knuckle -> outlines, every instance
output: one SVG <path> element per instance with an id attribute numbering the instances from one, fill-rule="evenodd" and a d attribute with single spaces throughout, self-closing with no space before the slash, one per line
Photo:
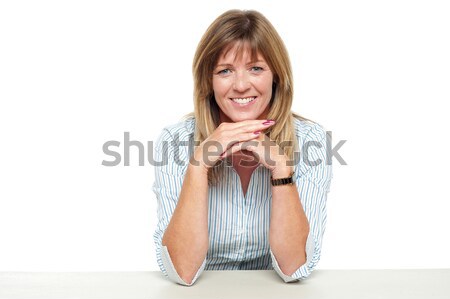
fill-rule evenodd
<path id="1" fill-rule="evenodd" d="M 247 135 L 246 133 L 241 133 L 237 135 L 237 139 L 240 140 L 246 140 L 248 136 Z"/>

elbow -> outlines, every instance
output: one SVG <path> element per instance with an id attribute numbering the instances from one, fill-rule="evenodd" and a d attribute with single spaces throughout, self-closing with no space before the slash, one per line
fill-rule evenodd
<path id="1" fill-rule="evenodd" d="M 301 266 L 305 264 L 307 260 L 305 255 L 304 259 L 303 257 L 299 259 L 295 262 L 286 264 L 284 267 L 280 266 L 280 270 L 287 276 L 292 276 Z"/>
<path id="2" fill-rule="evenodd" d="M 175 269 L 175 273 L 174 274 L 169 276 L 169 279 L 178 284 L 185 286 L 191 286 L 195 283 L 197 274 L 197 271 L 194 271 L 184 270 L 182 268 L 178 269 Z M 201 269 L 198 270 L 201 272 Z"/>
<path id="3" fill-rule="evenodd" d="M 179 278 L 182 280 L 182 284 L 185 285 L 192 285 L 194 281 L 194 279 L 199 269 L 198 267 L 193 267 L 189 265 L 190 266 L 183 264 L 185 265 L 178 265 L 176 266 L 174 265 L 176 273 L 177 273 Z"/>
<path id="4" fill-rule="evenodd" d="M 195 274 L 196 273 L 192 274 L 188 274 L 180 273 L 180 278 L 184 281 L 187 286 L 191 286 L 193 283 L 193 281 Z"/>
<path id="5" fill-rule="evenodd" d="M 166 276 L 172 281 L 180 285 L 189 286 L 193 285 L 195 281 L 197 276 L 201 273 L 204 266 L 205 260 L 203 262 L 199 261 L 200 267 L 196 261 L 192 262 L 192 258 L 179 257 L 181 256 L 174 254 L 171 256 L 167 247 L 162 245 L 161 256 L 161 260 L 163 268 L 165 268 L 167 274 Z"/>

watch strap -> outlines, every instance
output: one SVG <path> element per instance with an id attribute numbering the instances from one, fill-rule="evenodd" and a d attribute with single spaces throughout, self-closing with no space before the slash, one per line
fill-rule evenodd
<path id="1" fill-rule="evenodd" d="M 293 178 L 294 172 L 292 172 L 292 174 L 288 177 L 284 178 L 274 179 L 271 177 L 271 182 L 272 186 L 278 186 L 283 185 L 292 184 L 294 183 Z"/>

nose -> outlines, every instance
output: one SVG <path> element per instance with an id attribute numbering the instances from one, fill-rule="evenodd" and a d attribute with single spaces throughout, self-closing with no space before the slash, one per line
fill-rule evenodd
<path id="1" fill-rule="evenodd" d="M 249 73 L 248 75 L 247 72 L 243 71 L 239 71 L 241 72 L 236 72 L 234 80 L 233 88 L 237 91 L 239 92 L 243 92 L 249 89 L 251 84 L 250 83 Z"/>

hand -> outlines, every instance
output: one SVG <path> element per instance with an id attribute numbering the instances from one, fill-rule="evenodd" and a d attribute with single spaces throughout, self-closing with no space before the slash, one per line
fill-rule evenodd
<path id="1" fill-rule="evenodd" d="M 254 155 L 260 161 L 258 162 L 262 164 L 271 171 L 273 178 L 281 178 L 288 177 L 293 172 L 293 167 L 288 165 L 288 157 L 284 153 L 283 149 L 281 149 L 277 143 L 273 141 L 267 136 L 261 132 L 257 137 L 252 139 L 253 140 L 239 142 L 232 145 L 223 155 L 224 158 L 235 153 L 239 151 L 248 151 Z"/>
<path id="2" fill-rule="evenodd" d="M 267 120 L 248 120 L 234 123 L 227 123 L 225 122 L 221 123 L 211 135 L 201 143 L 195 151 L 193 157 L 195 161 L 199 161 L 201 166 L 202 166 L 206 169 L 211 168 L 219 160 L 225 158 L 226 153 L 229 149 L 234 148 L 234 145 L 243 143 L 244 142 L 257 139 L 259 136 L 264 135 L 262 132 L 271 126 L 276 122 Z"/>

